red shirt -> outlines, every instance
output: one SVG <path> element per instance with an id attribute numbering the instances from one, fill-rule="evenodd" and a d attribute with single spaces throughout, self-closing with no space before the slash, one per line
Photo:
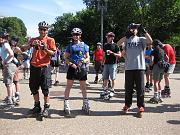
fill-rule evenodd
<path id="1" fill-rule="evenodd" d="M 103 51 L 100 47 L 100 49 L 96 49 L 94 52 L 95 61 L 102 61 L 103 59 Z"/>
<path id="2" fill-rule="evenodd" d="M 50 57 L 48 53 L 44 50 L 40 49 L 39 45 L 38 47 L 39 48 L 38 50 L 34 48 L 33 49 L 32 57 L 31 62 L 32 65 L 36 67 L 40 67 L 47 66 L 49 63 L 50 65 Z M 33 38 L 29 41 L 30 45 L 34 40 L 40 40 L 40 41 L 45 43 L 46 45 L 47 43 L 47 48 L 50 50 L 56 50 L 55 40 L 54 39 L 47 36 L 42 39 L 39 39 L 39 37 Z"/>
<path id="3" fill-rule="evenodd" d="M 169 63 L 172 64 L 176 64 L 176 61 L 175 54 L 174 50 L 171 45 L 167 44 L 163 44 L 166 46 L 163 47 L 164 51 L 167 55 L 169 58 Z"/>

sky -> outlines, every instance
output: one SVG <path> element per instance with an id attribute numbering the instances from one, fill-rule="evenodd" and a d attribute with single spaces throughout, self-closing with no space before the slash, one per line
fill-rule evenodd
<path id="1" fill-rule="evenodd" d="M 54 23 L 57 16 L 62 16 L 64 12 L 65 13 L 71 13 L 75 14 L 76 12 L 86 8 L 85 4 L 83 4 L 83 0 L 1 0 L 0 9 L 0 16 L 3 16 L 8 17 L 12 16 L 20 18 L 24 23 L 27 29 L 27 35 L 32 37 L 37 36 L 39 35 L 38 30 L 38 23 L 42 21 L 46 21 L 50 24 Z"/>

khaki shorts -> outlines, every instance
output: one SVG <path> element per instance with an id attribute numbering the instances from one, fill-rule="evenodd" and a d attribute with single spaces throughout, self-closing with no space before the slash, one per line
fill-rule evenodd
<path id="1" fill-rule="evenodd" d="M 160 81 L 163 79 L 164 69 L 159 67 L 158 64 L 154 64 L 156 65 L 153 65 L 153 68 L 152 72 L 153 76 L 153 80 Z"/>
<path id="2" fill-rule="evenodd" d="M 17 68 L 15 64 L 11 63 L 7 64 L 5 67 L 4 65 L 3 74 L 3 83 L 6 83 L 4 84 L 9 85 L 13 83 L 13 78 Z"/>

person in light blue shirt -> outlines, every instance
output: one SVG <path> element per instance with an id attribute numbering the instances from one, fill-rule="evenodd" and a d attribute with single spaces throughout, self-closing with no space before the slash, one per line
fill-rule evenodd
<path id="1" fill-rule="evenodd" d="M 8 34 L 5 32 L 0 32 L 0 43 L 2 47 L 1 48 L 1 54 L 0 54 L 2 59 L 3 69 L 3 84 L 4 82 L 7 90 L 7 98 L 6 96 L 5 100 L 7 104 L 8 105 L 12 105 L 14 104 L 13 89 L 12 85 L 13 83 L 13 79 L 16 69 L 16 65 L 15 65 L 13 60 L 14 56 L 13 50 L 11 48 L 9 43 L 8 42 Z"/>

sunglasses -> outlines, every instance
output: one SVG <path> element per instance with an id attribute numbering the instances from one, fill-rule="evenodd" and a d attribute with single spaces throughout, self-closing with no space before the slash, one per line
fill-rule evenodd
<path id="1" fill-rule="evenodd" d="M 74 36 L 79 36 L 81 34 L 75 33 L 71 34 Z"/>
<path id="2" fill-rule="evenodd" d="M 39 28 L 40 31 L 47 31 L 47 29 Z"/>
<path id="3" fill-rule="evenodd" d="M 108 37 L 114 37 L 114 35 L 108 35 Z"/>

